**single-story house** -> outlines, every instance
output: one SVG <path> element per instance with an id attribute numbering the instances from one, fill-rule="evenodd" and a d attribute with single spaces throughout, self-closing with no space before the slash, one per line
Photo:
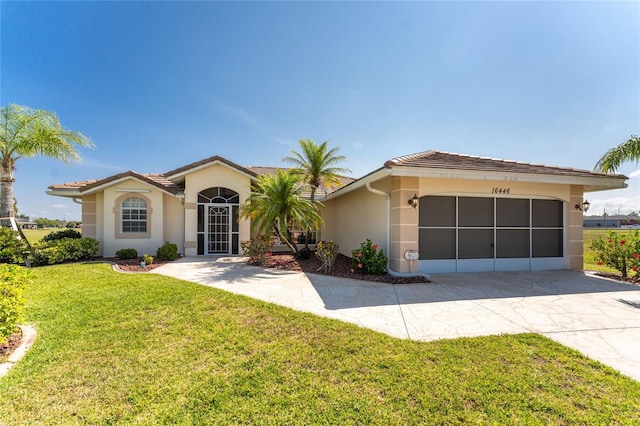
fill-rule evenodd
<path id="1" fill-rule="evenodd" d="M 424 273 L 511 270 L 582 269 L 583 193 L 588 192 L 624 188 L 626 176 L 608 175 L 590 171 L 434 151 L 426 151 L 389 160 L 381 167 L 358 179 L 345 179 L 343 187 L 322 193 L 324 226 L 319 231 L 319 239 L 337 241 L 342 253 L 348 255 L 368 238 L 386 251 L 391 271 Z M 239 207 L 249 196 L 251 187 L 260 174 L 273 172 L 274 168 L 241 166 L 217 155 L 161 174 L 145 174 L 129 171 L 102 179 L 51 185 L 47 194 L 72 198 L 82 204 L 83 234 L 100 240 L 103 257 L 111 257 L 121 248 L 135 248 L 140 253 L 152 253 L 165 242 L 174 242 L 186 256 L 221 254 L 232 255 L 241 254 L 240 242 L 251 239 L 249 220 L 238 218 Z"/>

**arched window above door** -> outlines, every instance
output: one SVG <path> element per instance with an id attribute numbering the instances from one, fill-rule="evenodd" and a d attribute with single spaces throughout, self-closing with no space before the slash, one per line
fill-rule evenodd
<path id="1" fill-rule="evenodd" d="M 238 204 L 240 200 L 239 199 L 239 194 L 231 189 L 223 187 L 213 187 L 204 190 L 198 193 L 198 203 L 215 204 Z"/>

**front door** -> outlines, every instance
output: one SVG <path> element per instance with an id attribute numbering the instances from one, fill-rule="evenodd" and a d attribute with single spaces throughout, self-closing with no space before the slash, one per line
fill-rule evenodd
<path id="1" fill-rule="evenodd" d="M 224 205 L 209 205 L 207 208 L 206 222 L 207 236 L 207 240 L 206 244 L 207 250 L 206 254 L 230 254 L 230 239 L 231 235 L 230 220 L 230 206 Z"/>

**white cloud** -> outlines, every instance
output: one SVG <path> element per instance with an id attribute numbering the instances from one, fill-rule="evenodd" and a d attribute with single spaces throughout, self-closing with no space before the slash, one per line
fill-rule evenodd
<path id="1" fill-rule="evenodd" d="M 640 177 L 640 169 L 639 169 L 635 171 L 634 171 L 629 174 L 629 178 L 633 178 Z"/>
<path id="2" fill-rule="evenodd" d="M 628 214 L 632 212 L 638 212 L 640 209 L 640 195 L 636 196 L 626 197 L 616 197 L 601 199 L 595 199 L 589 200 L 591 204 L 587 215 L 601 215 L 606 211 L 607 215 L 614 214 Z"/>

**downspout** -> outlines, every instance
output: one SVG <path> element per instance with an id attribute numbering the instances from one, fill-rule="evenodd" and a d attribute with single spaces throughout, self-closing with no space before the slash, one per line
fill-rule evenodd
<path id="1" fill-rule="evenodd" d="M 390 195 L 385 192 L 371 187 L 370 182 L 366 182 L 366 188 L 369 192 L 386 197 L 386 252 L 389 256 L 390 242 Z M 387 263 L 387 271 L 391 276 L 398 277 L 422 277 L 429 281 L 430 279 L 430 275 L 425 273 L 416 272 L 412 272 L 404 273 L 397 272 L 391 269 L 388 260 Z"/>
<path id="2" fill-rule="evenodd" d="M 81 197 L 72 197 L 72 201 L 75 203 L 80 204 L 82 204 L 82 200 Z"/>

